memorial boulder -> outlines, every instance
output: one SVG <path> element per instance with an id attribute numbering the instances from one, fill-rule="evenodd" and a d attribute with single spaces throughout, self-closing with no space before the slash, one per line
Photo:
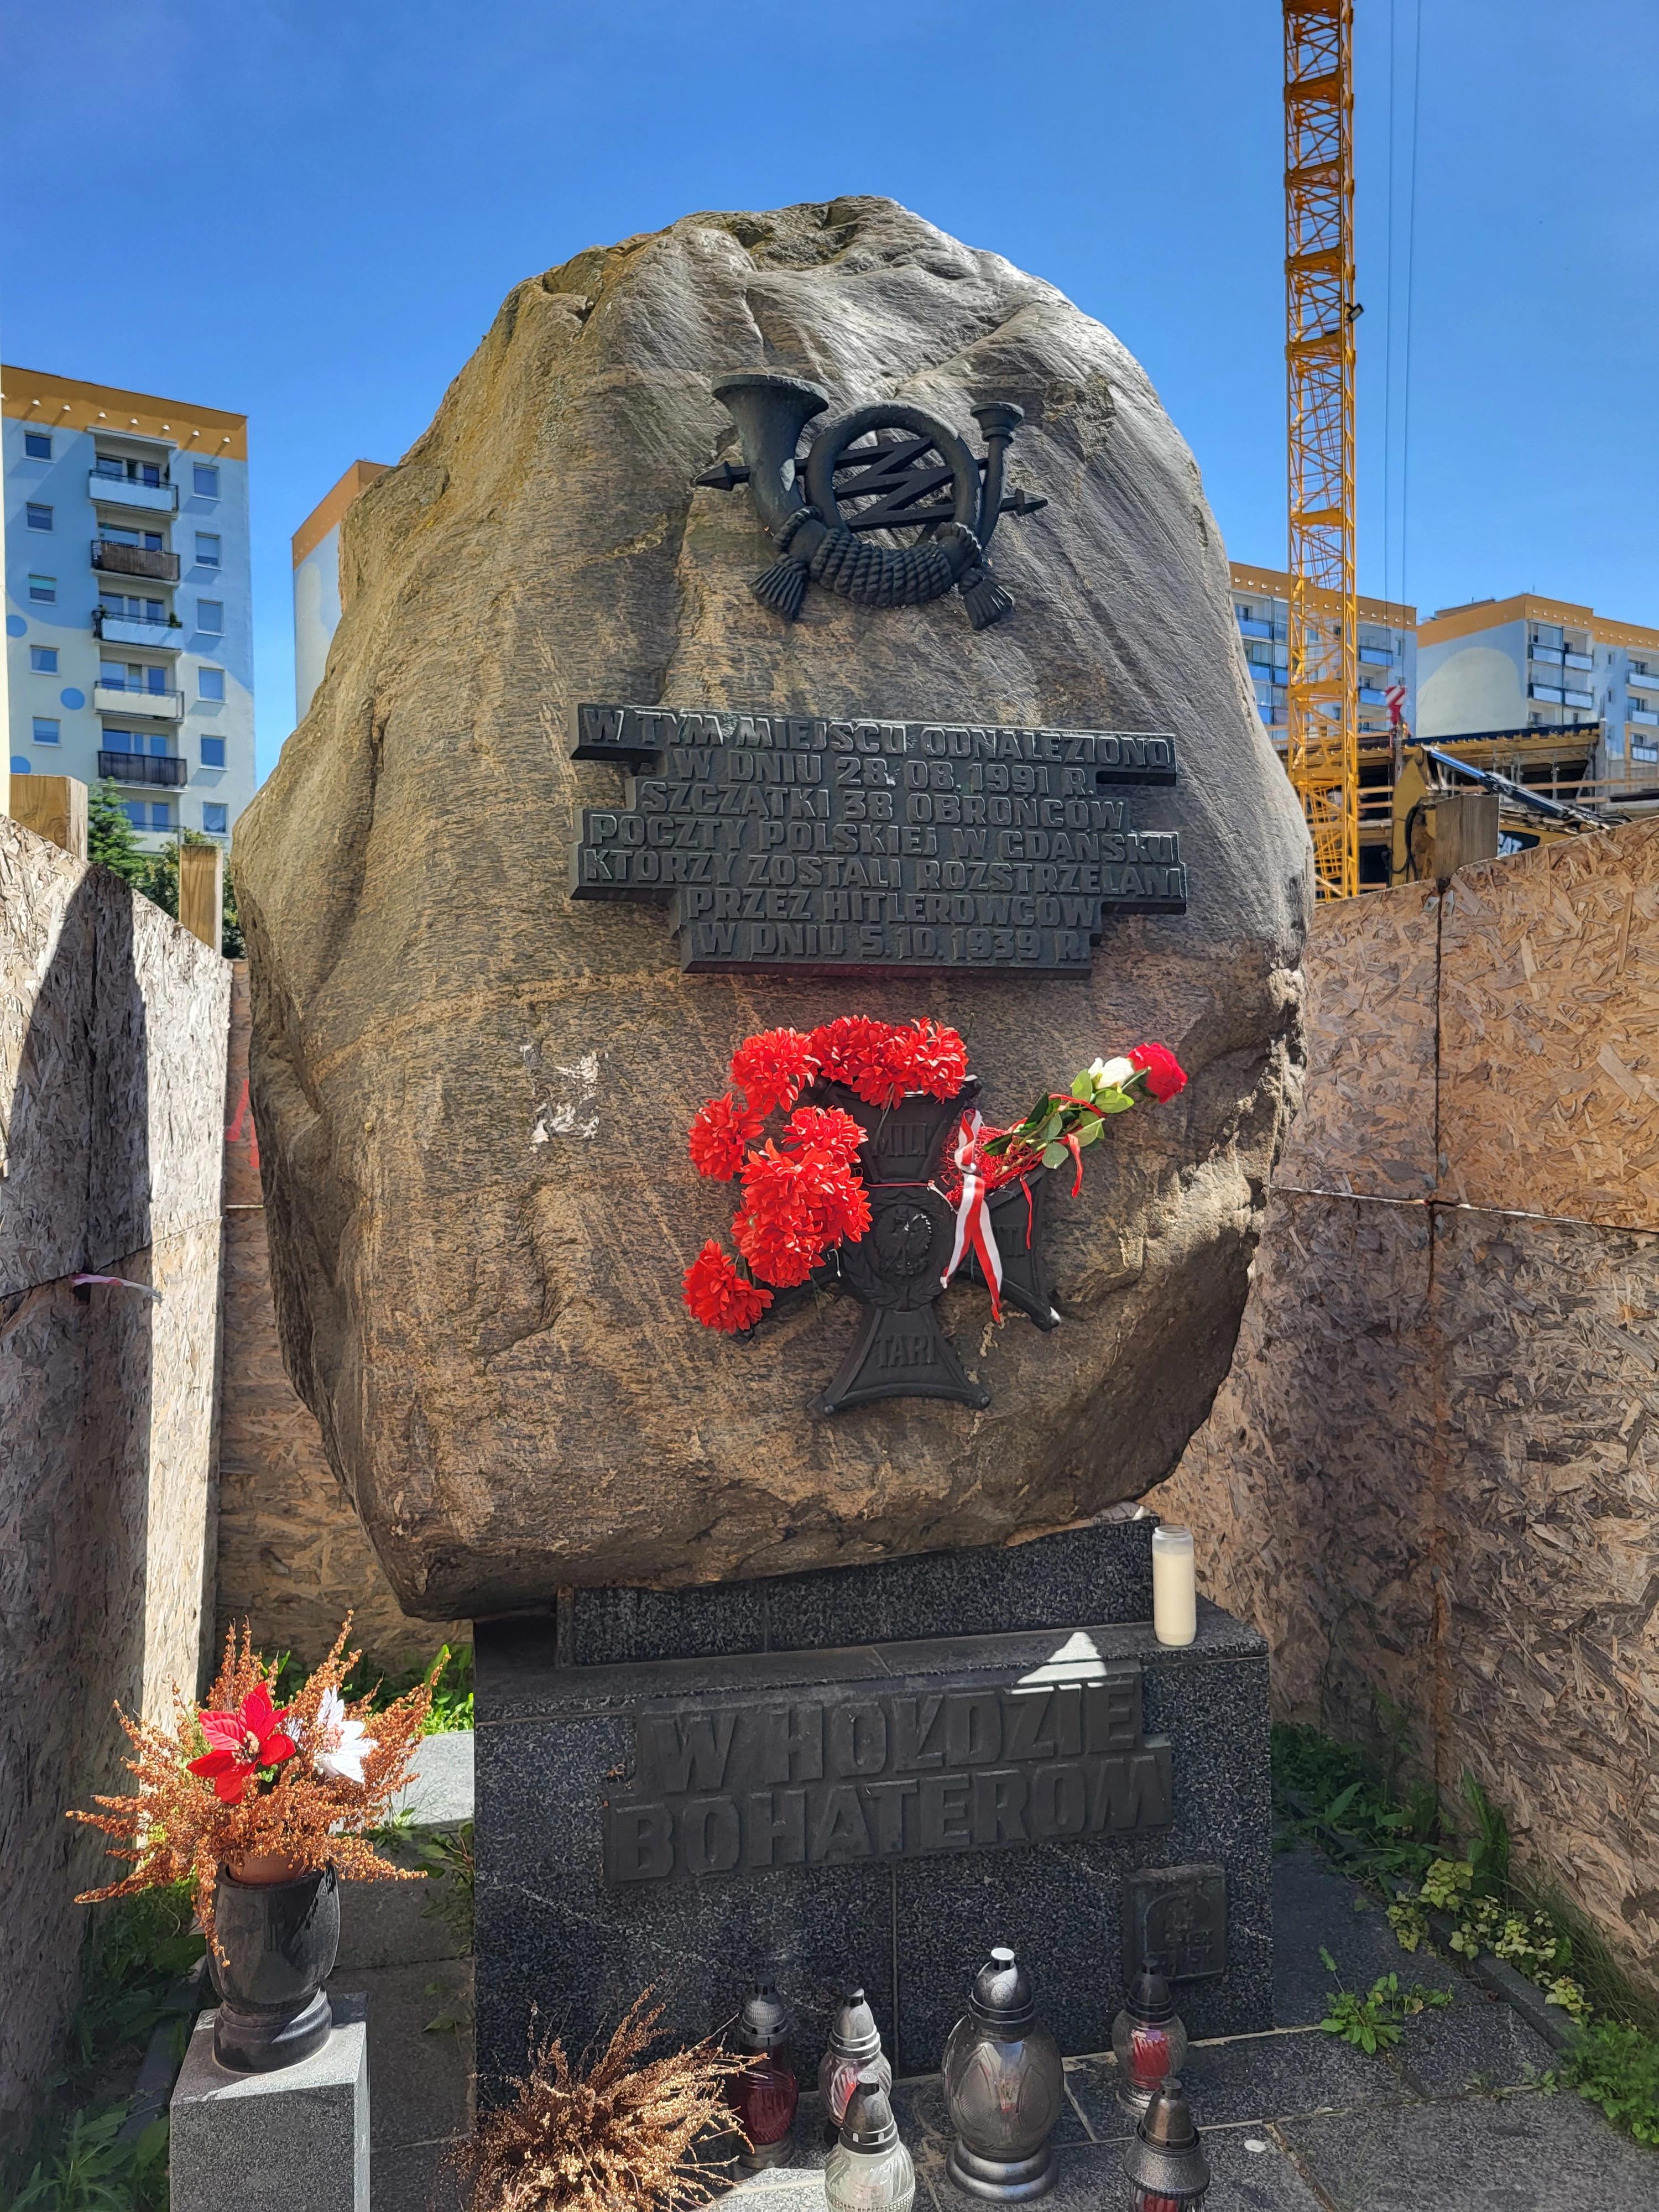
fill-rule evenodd
<path id="1" fill-rule="evenodd" d="M 758 214 L 697 214 L 518 286 L 405 460 L 362 493 L 343 527 L 342 619 L 314 704 L 237 830 L 234 864 L 252 976 L 254 1084 L 282 1338 L 290 1370 L 404 1607 L 438 1618 L 532 1607 L 573 1587 L 726 1583 L 1013 1541 L 1081 1525 L 1161 1480 L 1206 1412 L 1231 1356 L 1271 1166 L 1301 1066 L 1300 958 L 1310 857 L 1298 807 L 1252 708 L 1218 535 L 1194 463 L 1142 370 L 1114 337 L 1046 283 L 879 199 L 856 198 Z M 932 1310 L 980 1404 L 905 1395 L 824 1407 L 861 1322 L 858 1303 L 806 1285 L 737 1341 L 697 1327 L 681 1305 L 684 1268 L 731 1221 L 730 1193 L 697 1177 L 684 1131 L 744 1036 L 858 1013 L 960 1030 L 988 1121 L 1008 1123 L 1096 1057 L 1161 1038 L 1189 1073 L 1178 1099 L 1109 1127 L 1076 1198 L 1054 1176 L 1042 1228 L 1055 1328 L 1015 1310 L 994 1328 L 984 1287 L 959 1276 Z"/>

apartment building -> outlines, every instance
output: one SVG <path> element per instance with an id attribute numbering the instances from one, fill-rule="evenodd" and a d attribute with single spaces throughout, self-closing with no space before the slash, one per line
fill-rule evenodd
<path id="1" fill-rule="evenodd" d="M 11 775 L 46 773 L 113 781 L 143 844 L 153 849 L 185 827 L 226 841 L 255 787 L 246 417 L 238 414 L 10 366 L 0 368 L 8 714 Z"/>
<path id="2" fill-rule="evenodd" d="M 1419 734 L 1433 739 L 1478 730 L 1525 731 L 1583 726 L 1587 781 L 1603 797 L 1615 802 L 1624 791 L 1659 785 L 1659 629 L 1612 621 L 1586 606 L 1522 593 L 1440 610 L 1419 629 Z"/>
<path id="3" fill-rule="evenodd" d="M 1231 562 L 1231 596 L 1261 719 L 1281 748 L 1286 737 L 1285 689 L 1288 679 L 1288 603 L 1291 580 L 1288 573 Z M 1402 709 L 1407 722 L 1413 721 L 1417 675 L 1417 617 L 1413 607 L 1363 597 L 1358 599 L 1358 711 L 1362 748 L 1368 735 L 1376 742 L 1386 742 L 1390 729 L 1389 687 L 1403 686 Z"/>
<path id="4" fill-rule="evenodd" d="M 354 462 L 292 536 L 292 549 L 296 722 L 304 719 L 325 672 L 329 647 L 341 614 L 339 551 L 341 527 L 346 513 L 367 486 L 387 471 L 389 465 L 361 459 Z"/>

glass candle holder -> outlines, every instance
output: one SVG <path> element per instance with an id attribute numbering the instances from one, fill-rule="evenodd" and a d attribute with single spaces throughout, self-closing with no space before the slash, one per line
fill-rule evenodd
<path id="1" fill-rule="evenodd" d="M 1191 1528 L 1170 1524 L 1159 1524 L 1152 1535 L 1154 1633 L 1160 1644 L 1174 1647 L 1189 1646 L 1196 1638 L 1196 1595 L 1194 1547 Z"/>
<path id="2" fill-rule="evenodd" d="M 792 2057 L 793 2017 L 772 1985 L 762 1983 L 751 1988 L 744 2002 L 738 2025 L 737 2046 L 754 2062 L 728 2083 L 726 2097 L 748 2140 L 737 2162 L 752 2172 L 786 2162 L 792 2154 L 793 2124 L 799 2100 L 799 2084 Z"/>
<path id="3" fill-rule="evenodd" d="M 888 2095 L 889 2086 L 873 2072 L 854 2081 L 848 2095 L 836 2148 L 832 2150 L 824 2172 L 824 2192 L 829 2212 L 913 2212 L 916 2179 L 911 2157 L 900 2138 Z"/>
<path id="4" fill-rule="evenodd" d="M 1057 2177 L 1050 2136 L 1061 2112 L 1064 2069 L 1054 2036 L 1036 2021 L 1032 1984 L 1011 1949 L 997 1948 L 975 1978 L 967 2013 L 952 2028 L 942 2061 L 942 2093 L 955 2139 L 946 2164 L 951 2179 L 965 2193 L 988 2202 L 1024 2202 L 1046 2193 Z"/>
<path id="5" fill-rule="evenodd" d="M 1139 2115 L 1146 2110 L 1156 2090 L 1170 2075 L 1177 2075 L 1186 2058 L 1188 2039 L 1184 2026 L 1175 2009 L 1168 1984 L 1163 1978 L 1149 1966 L 1137 1978 L 1126 2004 L 1114 2021 L 1111 2040 L 1117 2067 L 1117 2098 L 1122 2108 Z"/>
<path id="6" fill-rule="evenodd" d="M 1189 2105 L 1178 2076 L 1170 2076 L 1156 2091 L 1124 2154 L 1124 2172 L 1132 2186 L 1134 2212 L 1201 2212 L 1212 2179 Z"/>
<path id="7" fill-rule="evenodd" d="M 860 2078 L 877 2081 L 886 2092 L 892 2088 L 892 2069 L 883 2052 L 878 2029 L 862 1988 L 851 1990 L 836 2014 L 818 2072 L 818 2087 L 824 2108 L 824 2140 L 836 2142 L 853 2088 Z"/>

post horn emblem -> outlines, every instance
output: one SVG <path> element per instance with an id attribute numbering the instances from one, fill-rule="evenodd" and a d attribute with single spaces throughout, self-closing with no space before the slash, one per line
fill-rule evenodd
<path id="1" fill-rule="evenodd" d="M 746 374 L 722 379 L 712 390 L 738 426 L 744 465 L 722 462 L 697 477 L 696 484 L 729 491 L 744 483 L 780 556 L 750 586 L 757 599 L 787 621 L 798 617 L 809 580 L 867 607 L 921 605 L 959 589 L 975 630 L 983 629 L 1012 611 L 1015 602 L 989 567 L 985 552 L 1001 513 L 1028 516 L 1047 506 L 1047 499 L 1004 487 L 1006 456 L 1024 410 L 1007 402 L 991 402 L 972 410 L 988 448 L 981 459 L 940 419 L 908 402 L 879 402 L 851 410 L 823 423 L 805 457 L 796 452 L 805 425 L 829 409 L 828 395 L 810 383 L 779 374 Z"/>

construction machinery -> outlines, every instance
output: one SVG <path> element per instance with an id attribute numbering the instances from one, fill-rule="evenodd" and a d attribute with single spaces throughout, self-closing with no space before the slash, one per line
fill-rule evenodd
<path id="1" fill-rule="evenodd" d="M 1355 381 L 1352 123 L 1352 0 L 1282 0 L 1285 46 L 1286 364 L 1288 389 L 1290 591 L 1288 619 L 1287 769 L 1307 818 L 1314 850 L 1316 895 L 1321 898 L 1354 896 L 1359 890 L 1359 787 L 1358 744 L 1358 618 L 1355 556 Z"/>

